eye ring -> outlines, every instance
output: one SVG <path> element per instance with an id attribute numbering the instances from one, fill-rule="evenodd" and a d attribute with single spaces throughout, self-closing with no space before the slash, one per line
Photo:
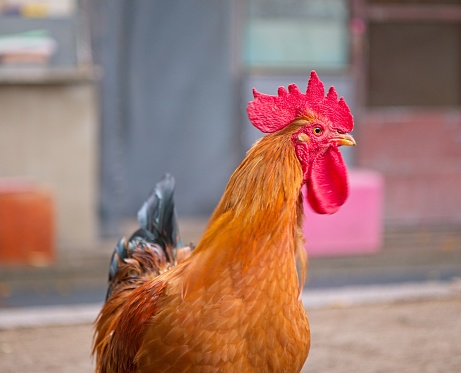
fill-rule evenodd
<path id="1" fill-rule="evenodd" d="M 317 126 L 313 128 L 313 132 L 316 136 L 320 136 L 323 132 L 323 128 L 319 126 Z"/>

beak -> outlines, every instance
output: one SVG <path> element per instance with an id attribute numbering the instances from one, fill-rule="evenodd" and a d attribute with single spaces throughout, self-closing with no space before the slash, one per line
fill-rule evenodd
<path id="1" fill-rule="evenodd" d="M 337 135 L 330 140 L 330 141 L 335 142 L 339 146 L 343 145 L 348 146 L 354 146 L 356 145 L 356 141 L 355 140 L 351 135 L 347 134 L 337 134 Z"/>

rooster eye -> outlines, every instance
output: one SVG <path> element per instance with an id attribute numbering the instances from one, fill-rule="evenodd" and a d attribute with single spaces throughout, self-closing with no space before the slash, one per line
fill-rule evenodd
<path id="1" fill-rule="evenodd" d="M 321 127 L 316 127 L 313 129 L 313 133 L 318 136 L 322 134 L 323 130 Z"/>

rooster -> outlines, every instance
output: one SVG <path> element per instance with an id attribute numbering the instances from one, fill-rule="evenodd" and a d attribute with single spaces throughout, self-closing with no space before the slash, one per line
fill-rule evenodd
<path id="1" fill-rule="evenodd" d="M 353 128 L 353 118 L 343 98 L 339 99 L 332 86 L 325 97 L 323 84 L 313 70 L 305 94 L 294 85 L 279 88 L 277 97 L 253 91 L 254 99 L 246 108 L 251 123 L 267 135 L 258 140 L 231 177 L 220 201 L 211 217 L 203 237 L 194 250 L 180 247 L 174 211 L 172 178 L 168 176 L 158 185 L 138 215 L 141 228 L 128 240 L 122 239 L 115 249 L 111 263 L 107 299 L 95 323 L 94 352 L 96 359 L 96 371 L 100 373 L 135 372 L 300 372 L 307 357 L 310 346 L 310 331 L 307 317 L 300 299 L 304 281 L 307 258 L 304 248 L 302 231 L 303 209 L 301 188 L 306 183 L 308 202 L 317 213 L 332 214 L 346 201 L 348 193 L 347 170 L 338 147 L 356 145 L 350 134 Z"/>

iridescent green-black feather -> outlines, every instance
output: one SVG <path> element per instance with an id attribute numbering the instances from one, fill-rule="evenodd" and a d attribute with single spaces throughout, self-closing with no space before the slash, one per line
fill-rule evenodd
<path id="1" fill-rule="evenodd" d="M 115 247 L 111 258 L 109 272 L 109 285 L 106 300 L 110 297 L 116 287 L 122 284 L 127 285 L 137 283 L 140 276 L 149 273 L 159 274 L 174 265 L 174 251 L 180 243 L 174 201 L 174 178 L 168 174 L 156 184 L 150 195 L 138 212 L 138 221 L 140 228 L 132 234 L 128 240 L 122 238 Z"/>

